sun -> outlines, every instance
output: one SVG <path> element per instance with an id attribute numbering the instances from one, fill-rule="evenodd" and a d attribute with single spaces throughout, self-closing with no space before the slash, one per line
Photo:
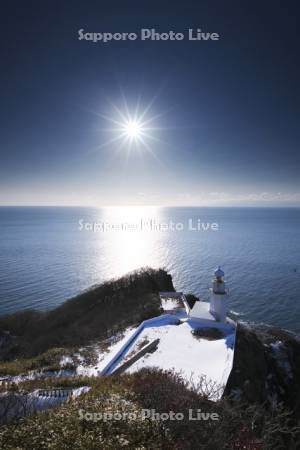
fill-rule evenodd
<path id="1" fill-rule="evenodd" d="M 124 124 L 124 132 L 126 136 L 130 139 L 137 139 L 141 137 L 143 133 L 143 128 L 141 124 L 137 121 L 135 120 L 129 120 L 128 122 Z"/>
<path id="2" fill-rule="evenodd" d="M 112 133 L 112 138 L 108 143 L 118 145 L 118 149 L 124 148 L 130 151 L 135 149 L 141 152 L 143 148 L 152 153 L 151 143 L 157 142 L 157 132 L 162 128 L 157 126 L 157 120 L 161 114 L 152 115 L 150 111 L 153 105 L 154 99 L 153 99 L 143 107 L 140 106 L 141 99 L 140 95 L 135 106 L 131 104 L 131 109 L 123 93 L 122 94 L 123 105 L 119 107 L 115 104 L 109 101 L 110 112 L 107 114 L 97 114 L 107 122 L 111 123 L 112 126 L 105 130 Z"/>
<path id="3" fill-rule="evenodd" d="M 94 114 L 101 118 L 104 123 L 110 126 L 102 126 L 98 128 L 101 133 L 102 143 L 95 149 L 98 150 L 108 147 L 114 150 L 114 155 L 125 154 L 126 163 L 131 153 L 134 157 L 137 153 L 142 156 L 148 152 L 157 162 L 162 163 L 156 154 L 156 148 L 160 148 L 163 143 L 159 136 L 160 132 L 167 129 L 161 126 L 161 118 L 167 112 L 162 112 L 153 114 L 153 105 L 156 100 L 157 95 L 147 103 L 143 102 L 140 95 L 138 97 L 135 105 L 131 102 L 130 107 L 125 96 L 121 91 L 121 101 L 119 106 L 107 99 L 107 102 L 103 102 L 107 110 L 102 113 L 98 112 Z M 103 139 L 104 133 L 110 133 L 110 137 Z"/>

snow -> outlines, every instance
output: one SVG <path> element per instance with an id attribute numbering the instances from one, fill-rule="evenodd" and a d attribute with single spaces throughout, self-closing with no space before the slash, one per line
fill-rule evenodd
<path id="1" fill-rule="evenodd" d="M 193 382 L 197 382 L 202 375 L 219 385 L 223 387 L 226 383 L 232 367 L 233 357 L 233 349 L 227 345 L 226 338 L 213 341 L 203 339 L 199 339 L 193 336 L 191 324 L 187 321 L 179 325 L 168 325 L 161 327 L 153 327 L 144 329 L 135 343 L 137 347 L 145 338 L 150 342 L 156 339 L 160 339 L 157 350 L 153 353 L 147 354 L 128 368 L 127 372 L 134 372 L 144 367 L 155 367 L 167 370 L 174 370 L 180 373 L 187 380 Z M 132 347 L 131 352 L 135 351 Z"/>
<path id="2" fill-rule="evenodd" d="M 63 370 L 55 371 L 42 371 L 44 370 L 38 371 L 31 371 L 26 374 L 24 374 L 13 376 L 8 375 L 2 379 L 0 379 L 0 384 L 2 384 L 1 382 L 6 382 L 13 383 L 17 384 L 25 381 L 36 380 L 50 378 L 54 378 L 71 377 L 76 375 L 76 372 L 71 370 L 67 370 L 61 369 Z"/>
<path id="3" fill-rule="evenodd" d="M 115 354 L 117 354 L 124 344 L 136 331 L 138 327 L 130 327 L 125 330 L 123 338 L 111 344 L 107 351 L 99 352 L 97 361 L 95 365 L 91 366 L 86 366 L 82 364 L 77 367 L 76 372 L 77 375 L 88 376 L 88 377 L 93 376 L 99 376 L 104 368 L 109 362 Z"/>
<path id="4" fill-rule="evenodd" d="M 147 353 L 125 371 L 132 373 L 145 367 L 158 368 L 169 371 L 173 370 L 177 372 L 191 384 L 196 384 L 203 375 L 207 380 L 224 387 L 232 369 L 235 338 L 235 327 L 231 325 L 215 323 L 217 327 L 223 331 L 225 337 L 215 340 L 210 340 L 195 337 L 191 332 L 196 328 L 205 328 L 199 320 L 189 319 L 184 310 L 176 310 L 173 315 L 167 314 L 146 321 L 137 328 L 127 329 L 122 339 L 116 343 L 111 345 L 107 352 L 100 354 L 96 366 L 92 368 L 82 367 L 77 369 L 77 374 L 94 375 L 100 375 L 102 370 L 104 374 L 111 374 L 117 368 L 133 356 L 147 344 L 159 338 L 157 350 L 152 353 Z"/>
<path id="5" fill-rule="evenodd" d="M 161 301 L 162 307 L 165 311 L 169 311 L 177 309 L 179 306 L 178 300 L 173 298 L 162 298 Z"/>
<path id="6" fill-rule="evenodd" d="M 64 356 L 60 362 L 62 370 L 55 372 L 32 372 L 28 374 L 10 377 L 8 381 L 17 383 L 26 380 L 53 377 L 57 378 L 76 375 L 87 376 L 98 376 L 111 374 L 126 361 L 131 358 L 145 346 L 155 340 L 159 339 L 157 349 L 152 353 L 147 353 L 125 370 L 131 373 L 146 367 L 158 368 L 168 371 L 173 370 L 177 372 L 192 385 L 196 385 L 200 378 L 205 377 L 207 381 L 223 387 L 226 385 L 233 363 L 235 336 L 236 329 L 234 322 L 224 324 L 211 319 L 209 311 L 209 304 L 204 302 L 198 302 L 201 309 L 201 319 L 190 318 L 185 309 L 179 307 L 175 298 L 163 298 L 162 303 L 163 307 L 170 312 L 145 321 L 137 327 L 127 328 L 121 336 L 113 337 L 107 341 L 108 347 L 104 350 L 99 350 L 96 364 L 87 366 L 83 358 L 74 372 L 62 368 L 73 360 L 68 356 Z M 193 336 L 192 331 L 197 328 L 207 328 L 215 327 L 223 332 L 223 337 L 216 340 L 210 340 Z M 55 403 L 57 400 L 48 400 Z"/>
<path id="7" fill-rule="evenodd" d="M 176 308 L 172 314 L 165 314 L 146 321 L 137 328 L 128 328 L 125 332 L 123 338 L 117 342 L 111 344 L 106 352 L 99 353 L 97 364 L 92 367 L 86 367 L 82 365 L 77 368 L 77 374 L 81 375 L 94 376 L 105 374 L 112 374 L 115 370 L 141 350 L 141 348 L 159 338 L 158 348 L 152 353 L 148 353 L 127 368 L 126 372 L 133 373 L 145 367 L 158 368 L 169 371 L 173 370 L 177 372 L 192 385 L 197 383 L 201 378 L 205 377 L 207 381 L 214 383 L 221 387 L 225 386 L 232 368 L 235 338 L 235 327 L 231 325 L 218 323 L 209 319 L 209 324 L 220 329 L 224 335 L 221 339 L 211 340 L 195 337 L 191 332 L 196 328 L 207 328 L 208 320 L 190 319 L 183 308 Z M 209 314 L 207 304 L 203 302 L 203 311 Z M 165 305 L 169 308 L 169 302 L 174 300 L 168 299 Z M 219 393 L 222 394 L 222 388 Z"/>
<path id="8" fill-rule="evenodd" d="M 193 317 L 201 317 L 201 319 L 209 321 L 215 322 L 215 317 L 211 314 L 209 310 L 210 308 L 210 303 L 201 301 L 196 301 L 193 307 L 190 312 L 190 316 Z"/>
<path id="9" fill-rule="evenodd" d="M 284 371 L 286 375 L 289 380 L 293 379 L 293 373 L 289 360 L 286 347 L 285 346 L 283 342 L 280 340 L 270 344 L 270 346 L 273 352 L 274 357 L 279 367 L 284 370 Z"/>
<path id="10" fill-rule="evenodd" d="M 73 359 L 69 356 L 63 356 L 60 361 L 60 367 L 64 367 L 69 364 L 72 364 L 73 363 Z"/>
<path id="11" fill-rule="evenodd" d="M 77 397 L 84 393 L 88 392 L 91 388 L 87 386 L 83 386 L 72 390 L 72 395 L 73 397 Z"/>

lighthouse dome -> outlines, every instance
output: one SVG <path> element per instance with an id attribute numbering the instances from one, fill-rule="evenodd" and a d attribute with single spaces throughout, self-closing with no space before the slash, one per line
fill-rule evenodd
<path id="1" fill-rule="evenodd" d="M 214 275 L 218 278 L 221 278 L 225 276 L 223 275 L 225 275 L 223 270 L 222 270 L 219 265 L 218 268 L 214 271 Z"/>

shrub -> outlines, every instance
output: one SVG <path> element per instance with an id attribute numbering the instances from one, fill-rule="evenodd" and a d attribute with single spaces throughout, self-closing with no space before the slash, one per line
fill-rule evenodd
<path id="1" fill-rule="evenodd" d="M 248 405 L 223 399 L 217 402 L 211 402 L 196 391 L 188 388 L 186 382 L 176 373 L 145 369 L 136 373 L 90 379 L 91 390 L 77 399 L 66 403 L 60 407 L 22 419 L 18 422 L 0 428 L 0 448 L 7 450 L 18 449 L 83 449 L 87 450 L 114 449 L 118 450 L 124 447 L 130 449 L 192 450 L 196 449 L 207 450 L 274 450 L 299 448 L 299 428 L 289 412 L 280 409 L 269 412 L 261 405 Z M 127 413 L 134 412 L 140 416 L 144 408 L 153 409 L 157 412 L 181 412 L 184 416 L 183 420 L 168 420 L 164 421 L 145 419 L 94 421 L 80 420 L 79 410 L 92 413 L 107 412 Z M 190 409 L 218 413 L 219 420 L 188 421 Z M 80 382 L 88 382 L 82 378 Z"/>
<path id="2" fill-rule="evenodd" d="M 128 326 L 139 322 L 150 317 L 161 314 L 159 290 L 173 290 L 171 277 L 163 270 L 156 270 L 145 268 L 127 275 L 119 279 L 110 281 L 94 287 L 67 301 L 60 306 L 51 311 L 44 313 L 29 311 L 23 312 L 0 318 L 0 330 L 7 330 L 13 335 L 18 336 L 13 341 L 14 349 L 11 358 L 18 356 L 31 357 L 55 347 L 73 347 L 85 345 L 95 339 L 103 338 L 122 330 Z M 8 353 L 7 359 L 11 359 Z"/>
<path id="3" fill-rule="evenodd" d="M 216 340 L 224 338 L 224 333 L 220 330 L 216 328 L 198 328 L 192 330 L 192 333 L 195 337 L 210 340 Z"/>

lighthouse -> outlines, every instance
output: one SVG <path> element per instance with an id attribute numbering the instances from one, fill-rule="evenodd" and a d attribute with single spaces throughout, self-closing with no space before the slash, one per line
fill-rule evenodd
<path id="1" fill-rule="evenodd" d="M 225 285 L 224 276 L 225 275 L 223 271 L 219 266 L 214 272 L 214 278 L 212 284 L 211 292 L 210 297 L 210 313 L 215 317 L 216 321 L 221 322 L 226 322 L 227 310 L 227 293 Z"/>

